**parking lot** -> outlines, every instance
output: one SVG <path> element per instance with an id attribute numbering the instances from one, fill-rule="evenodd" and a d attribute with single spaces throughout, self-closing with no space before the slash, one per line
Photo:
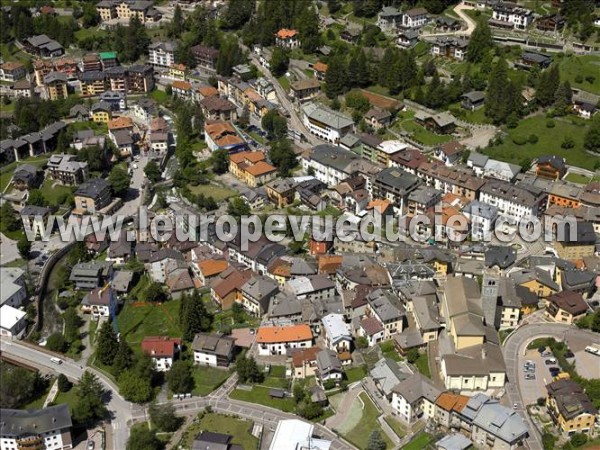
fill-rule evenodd
<path id="1" fill-rule="evenodd" d="M 585 378 L 591 379 L 596 378 L 600 378 L 600 357 L 584 351 L 585 347 L 593 343 L 600 344 L 600 336 L 596 339 L 590 341 L 590 339 L 567 333 L 566 340 L 569 347 L 575 356 L 575 360 L 576 370 L 578 374 Z"/>
<path id="2" fill-rule="evenodd" d="M 551 382 L 553 378 L 549 370 L 550 367 L 558 367 L 558 364 L 546 365 L 544 361 L 553 357 L 544 357 L 535 349 L 527 351 L 525 355 L 519 360 L 519 382 L 523 396 L 524 405 L 534 404 L 538 398 L 546 396 L 546 384 Z M 535 363 L 535 372 L 525 372 L 524 367 L 525 361 L 530 361 Z M 525 373 L 535 373 L 535 379 L 525 379 Z"/>

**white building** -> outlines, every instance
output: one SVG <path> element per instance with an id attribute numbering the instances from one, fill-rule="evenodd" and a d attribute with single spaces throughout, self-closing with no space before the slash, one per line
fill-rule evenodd
<path id="1" fill-rule="evenodd" d="M 378 320 L 384 329 L 384 339 L 390 339 L 393 335 L 401 333 L 404 327 L 404 322 L 406 314 L 405 309 L 400 300 L 394 293 L 382 289 L 378 289 L 367 295 L 367 315 L 374 317 Z"/>
<path id="2" fill-rule="evenodd" d="M 295 348 L 308 348 L 313 346 L 313 337 L 312 332 L 309 326 L 305 324 L 299 324 L 291 326 L 261 327 L 257 330 L 256 341 L 258 348 L 258 353 L 260 356 L 281 355 L 286 355 L 289 350 Z"/>
<path id="3" fill-rule="evenodd" d="M 277 425 L 269 450 L 300 450 L 304 449 L 319 450 L 329 450 L 331 446 L 331 442 L 317 437 L 313 437 L 314 424 L 302 421 L 298 419 L 289 419 L 287 420 L 280 420 Z"/>
<path id="4" fill-rule="evenodd" d="M 533 22 L 533 14 L 530 10 L 520 7 L 519 7 L 512 3 L 507 3 L 499 2 L 493 9 L 492 19 L 490 20 L 490 24 L 494 26 L 507 27 L 512 27 L 523 30 L 527 28 Z"/>
<path id="5" fill-rule="evenodd" d="M 471 226 L 471 236 L 473 240 L 489 240 L 493 235 L 495 222 L 498 214 L 498 209 L 494 206 L 474 200 L 461 211 L 470 220 Z"/>
<path id="6" fill-rule="evenodd" d="M 180 349 L 182 342 L 182 340 L 178 338 L 170 338 L 166 336 L 146 336 L 141 343 L 142 352 L 149 356 L 153 360 L 156 370 L 160 372 L 168 371 L 172 366 L 175 358 Z"/>
<path id="7" fill-rule="evenodd" d="M 392 389 L 392 400 L 391 405 L 395 413 L 407 424 L 411 424 L 418 420 L 426 420 L 431 419 L 435 416 L 436 400 L 442 392 L 427 378 L 417 372 L 401 382 Z"/>
<path id="8" fill-rule="evenodd" d="M 17 308 L 21 306 L 23 302 L 27 297 L 27 292 L 26 292 L 24 276 L 25 272 L 19 268 L 0 267 L 0 306 L 7 305 Z"/>
<path id="9" fill-rule="evenodd" d="M 148 63 L 154 66 L 168 68 L 175 63 L 175 53 L 177 49 L 177 42 L 156 42 L 149 45 L 148 49 L 149 53 Z"/>
<path id="10" fill-rule="evenodd" d="M 506 381 L 506 369 L 503 357 L 500 348 L 496 345 L 487 343 L 460 350 L 460 353 L 443 355 L 441 361 L 441 367 L 442 379 L 445 385 L 446 389 L 460 391 L 485 391 L 489 389 L 499 389 L 503 388 Z"/>
<path id="11" fill-rule="evenodd" d="M 427 10 L 423 8 L 415 8 L 407 11 L 403 14 L 402 19 L 402 27 L 407 28 L 419 28 L 423 26 L 428 22 L 429 18 Z"/>
<path id="12" fill-rule="evenodd" d="M 332 110 L 321 104 L 313 103 L 308 103 L 302 106 L 303 113 L 302 120 L 309 132 L 324 140 L 332 143 L 336 143 L 344 136 L 353 129 L 354 123 L 352 119 L 338 112 Z"/>
<path id="13" fill-rule="evenodd" d="M 192 346 L 194 354 L 194 363 L 201 366 L 220 367 L 227 367 L 230 363 L 232 359 L 235 346 L 235 339 L 227 336 L 222 336 L 217 334 L 199 333 L 194 338 Z"/>
<path id="14" fill-rule="evenodd" d="M 491 179 L 481 188 L 479 200 L 484 203 L 494 206 L 498 209 L 498 214 L 515 223 L 524 218 L 531 217 L 539 217 L 545 207 L 547 196 L 543 190 L 527 184 L 516 185 L 500 180 Z"/>
<path id="15" fill-rule="evenodd" d="M 325 335 L 325 343 L 328 348 L 339 353 L 346 351 L 350 351 L 352 346 L 352 336 L 348 325 L 344 320 L 343 314 L 338 314 L 332 313 L 322 318 L 322 322 Z"/>
<path id="16" fill-rule="evenodd" d="M 0 307 L 0 335 L 3 336 L 20 338 L 25 330 L 27 322 L 26 319 L 26 312 L 6 304 Z"/>
<path id="17" fill-rule="evenodd" d="M 36 410 L 25 410 L 1 409 L 2 422 L 0 428 L 0 450 L 13 450 L 31 448 L 49 450 L 66 450 L 74 448 L 71 433 L 72 423 L 68 405 L 65 403 Z"/>
<path id="18" fill-rule="evenodd" d="M 300 300 L 307 300 L 312 301 L 333 298 L 336 292 L 335 283 L 327 277 L 322 275 L 316 275 L 312 276 L 305 276 L 297 277 L 287 282 L 287 286 L 296 297 Z"/>

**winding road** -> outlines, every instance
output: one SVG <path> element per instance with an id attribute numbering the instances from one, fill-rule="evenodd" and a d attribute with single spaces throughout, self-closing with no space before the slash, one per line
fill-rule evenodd
<path id="1" fill-rule="evenodd" d="M 91 371 L 96 375 L 110 394 L 108 399 L 107 406 L 111 414 L 111 423 L 113 430 L 113 450 L 122 450 L 126 448 L 126 444 L 129 434 L 129 426 L 131 421 L 147 420 L 148 412 L 146 408 L 126 401 L 118 393 L 118 388 L 110 379 L 100 372 L 89 367 L 84 367 L 66 357 L 61 357 L 63 364 L 56 364 L 50 361 L 51 355 L 38 349 L 35 346 L 3 338 L 0 341 L 0 350 L 14 358 L 25 362 L 34 367 L 48 369 L 63 374 L 72 380 L 79 380 L 85 371 Z M 298 416 L 265 406 L 229 399 L 228 395 L 237 383 L 237 376 L 233 375 L 216 391 L 205 397 L 198 397 L 172 402 L 178 414 L 183 415 L 191 415 L 196 414 L 210 405 L 215 412 L 232 415 L 236 415 L 255 422 L 270 430 L 274 430 L 280 420 L 291 419 L 298 419 Z M 355 450 L 355 447 L 339 437 L 329 429 L 319 424 L 315 424 L 314 433 L 323 438 L 332 441 L 331 450 Z"/>

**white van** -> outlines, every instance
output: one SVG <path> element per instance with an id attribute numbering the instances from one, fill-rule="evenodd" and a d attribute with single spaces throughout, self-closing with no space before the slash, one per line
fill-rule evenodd
<path id="1" fill-rule="evenodd" d="M 51 359 L 50 357 L 50 361 L 54 363 L 59 365 L 62 364 L 63 361 L 60 359 L 56 357 L 52 357 Z"/>

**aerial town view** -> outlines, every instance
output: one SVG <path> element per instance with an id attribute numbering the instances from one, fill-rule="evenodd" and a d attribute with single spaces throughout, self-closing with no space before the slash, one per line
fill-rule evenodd
<path id="1" fill-rule="evenodd" d="M 0 450 L 600 450 L 600 1 L 581 0 L 0 0 Z"/>

